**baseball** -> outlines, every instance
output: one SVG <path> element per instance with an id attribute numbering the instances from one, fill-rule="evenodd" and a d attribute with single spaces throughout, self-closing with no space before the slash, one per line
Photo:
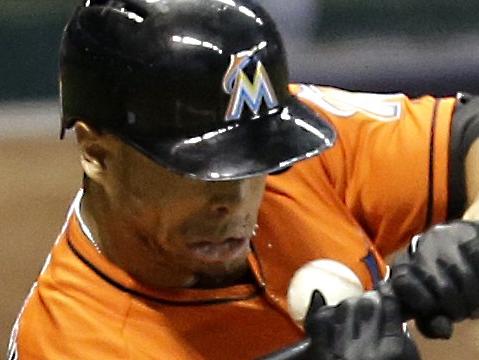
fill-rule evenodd
<path id="1" fill-rule="evenodd" d="M 289 313 L 296 322 L 302 322 L 306 314 L 314 290 L 319 290 L 322 294 L 326 301 L 327 305 L 333 306 L 336 305 L 344 299 L 361 295 L 365 291 L 357 275 L 349 268 L 345 265 L 337 261 L 326 259 L 321 259 L 309 262 L 296 271 L 290 283 L 287 294 L 288 308 Z"/>

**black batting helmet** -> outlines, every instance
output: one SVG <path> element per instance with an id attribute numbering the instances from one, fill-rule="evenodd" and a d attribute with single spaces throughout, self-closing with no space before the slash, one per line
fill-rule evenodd
<path id="1" fill-rule="evenodd" d="M 115 135 L 159 164 L 173 171 L 203 180 L 226 180 L 239 179 L 280 170 L 302 159 L 316 155 L 333 145 L 335 134 L 331 127 L 288 93 L 288 73 L 284 49 L 280 37 L 270 16 L 253 0 L 87 0 L 83 6 L 78 7 L 65 29 L 62 41 L 60 58 L 62 113 L 62 134 L 79 119 L 98 129 Z"/>

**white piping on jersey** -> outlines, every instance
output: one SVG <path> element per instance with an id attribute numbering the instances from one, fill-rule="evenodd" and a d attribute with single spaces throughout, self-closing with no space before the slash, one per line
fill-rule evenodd
<path id="1" fill-rule="evenodd" d="M 101 252 L 100 247 L 94 238 L 90 230 L 90 229 L 84 221 L 81 215 L 80 209 L 82 197 L 83 197 L 84 191 L 83 189 L 80 189 L 77 194 L 73 202 L 72 207 L 79 222 L 81 230 L 84 233 L 91 243 L 100 254 Z"/>
<path id="2" fill-rule="evenodd" d="M 17 340 L 19 329 L 20 322 L 26 307 L 34 292 L 38 285 L 38 281 L 35 281 L 32 286 L 28 294 L 25 299 L 14 323 L 10 337 L 7 353 L 7 360 L 16 360 L 20 359 L 18 349 Z M 77 194 L 70 207 L 67 213 L 66 218 L 59 234 L 54 243 L 54 247 L 59 242 L 66 230 L 70 219 L 72 215 L 75 208 L 77 202 L 79 203 L 82 197 L 83 193 L 83 188 Z M 51 253 L 49 253 L 41 270 L 40 275 L 44 274 L 51 262 Z"/>
<path id="3" fill-rule="evenodd" d="M 403 108 L 402 102 L 405 97 L 403 94 L 379 94 L 360 92 L 351 92 L 335 88 L 301 84 L 301 89 L 297 96 L 298 97 L 312 102 L 327 112 L 342 118 L 348 118 L 360 113 L 364 113 L 371 119 L 382 122 L 394 122 L 400 120 L 402 116 Z"/>

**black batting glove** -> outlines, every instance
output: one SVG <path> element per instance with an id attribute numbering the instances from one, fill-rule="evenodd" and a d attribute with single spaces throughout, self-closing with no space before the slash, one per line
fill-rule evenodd
<path id="1" fill-rule="evenodd" d="M 320 307 L 324 302 L 319 293 L 313 294 L 312 302 L 305 321 L 305 329 L 311 340 L 310 349 L 303 359 L 312 360 L 416 360 L 421 359 L 414 343 L 403 330 L 403 325 L 398 303 L 389 286 L 384 284 L 380 290 L 368 293 L 361 297 L 345 300 L 335 307 Z"/>
<path id="2" fill-rule="evenodd" d="M 414 239 L 408 252 L 399 256 L 392 266 L 391 284 L 394 290 L 406 312 L 416 319 L 416 324 L 419 330 L 426 336 L 432 338 L 450 338 L 453 330 L 453 323 L 468 318 L 472 319 L 478 318 L 479 312 L 479 224 L 472 222 L 456 221 L 448 224 L 436 226 Z"/>

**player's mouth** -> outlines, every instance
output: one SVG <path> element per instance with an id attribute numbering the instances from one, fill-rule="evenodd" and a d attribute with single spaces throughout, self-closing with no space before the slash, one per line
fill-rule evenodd
<path id="1" fill-rule="evenodd" d="M 203 262 L 210 263 L 217 263 L 228 262 L 244 255 L 249 249 L 249 240 L 246 238 L 239 238 L 232 237 L 219 241 L 210 241 L 204 240 L 188 244 L 188 248 L 189 250 L 195 258 Z"/>

